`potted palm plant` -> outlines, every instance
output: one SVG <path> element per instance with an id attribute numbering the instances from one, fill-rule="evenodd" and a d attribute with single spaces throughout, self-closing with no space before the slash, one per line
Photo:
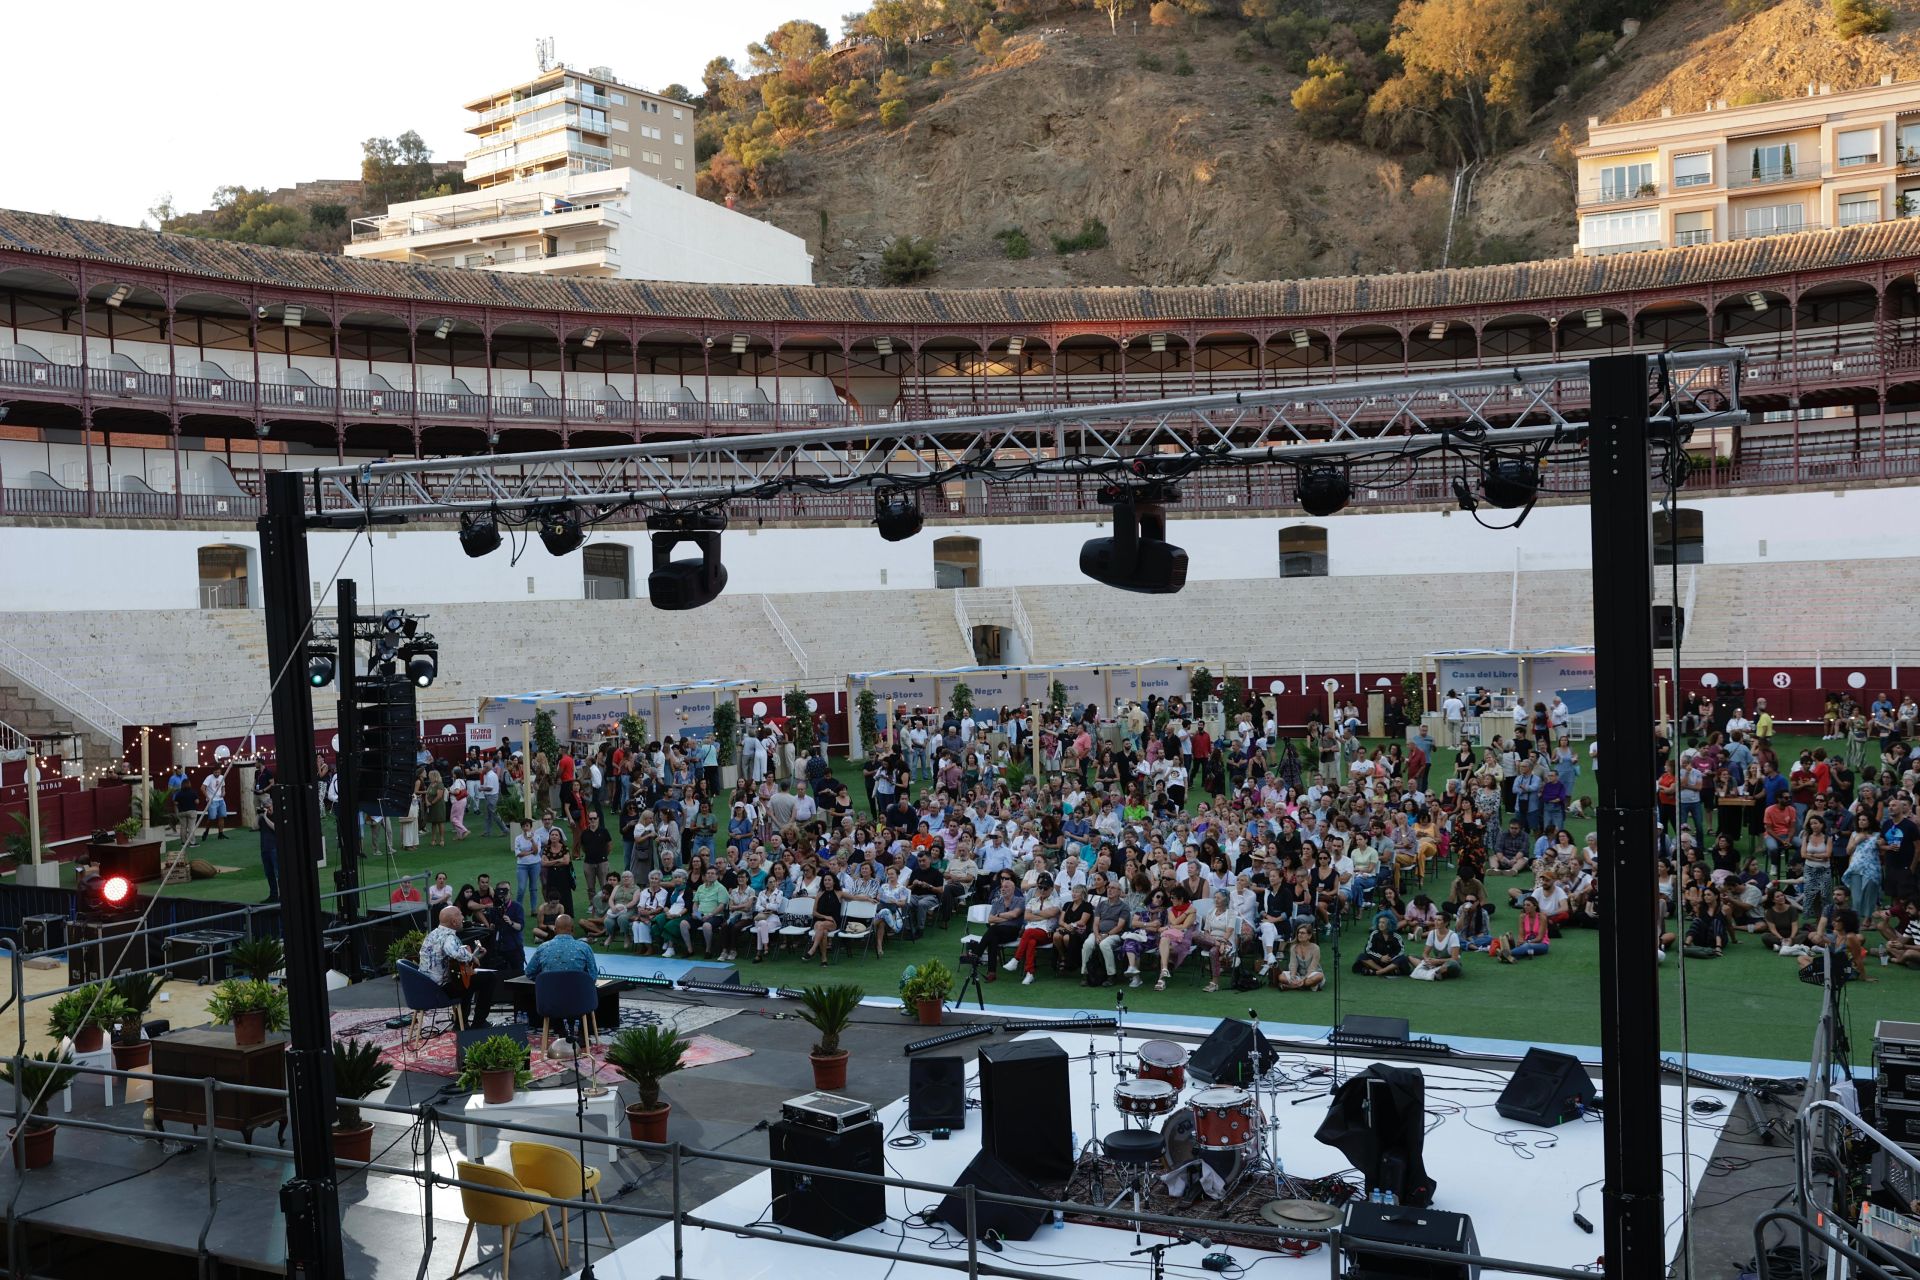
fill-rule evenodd
<path id="1" fill-rule="evenodd" d="M 90 984 L 69 992 L 58 999 L 49 1011 L 48 1024 L 49 1034 L 57 1040 L 70 1039 L 74 1053 L 83 1054 L 97 1052 L 103 1045 L 106 1030 L 125 1018 L 129 1012 L 123 1000 L 100 984 Z"/>
<path id="2" fill-rule="evenodd" d="M 246 939 L 230 945 L 227 958 L 230 969 L 245 974 L 254 981 L 265 982 L 283 968 L 285 959 L 284 946 L 280 939 L 268 936 Z"/>
<path id="3" fill-rule="evenodd" d="M 507 1035 L 496 1035 L 480 1041 L 467 1049 L 464 1066 L 455 1087 L 468 1093 L 478 1088 L 486 1102 L 496 1104 L 510 1102 L 517 1091 L 531 1084 L 528 1047 Z"/>
<path id="4" fill-rule="evenodd" d="M 332 1044 L 336 1099 L 358 1101 L 386 1085 L 392 1079 L 392 1068 L 382 1060 L 380 1048 L 370 1041 L 355 1039 Z M 364 1121 L 359 1108 L 341 1100 L 337 1106 L 336 1120 L 331 1134 L 335 1161 L 366 1163 L 371 1159 L 372 1123 Z"/>
<path id="5" fill-rule="evenodd" d="M 289 1019 L 288 997 L 285 990 L 262 980 L 228 979 L 217 986 L 208 1001 L 208 1013 L 215 1022 L 233 1025 L 236 1045 L 245 1046 L 262 1044 L 268 1031 L 280 1031 L 287 1027 Z"/>
<path id="6" fill-rule="evenodd" d="M 941 1025 L 945 999 L 953 986 L 954 974 L 936 957 L 917 967 L 902 985 L 902 1000 L 908 1011 L 916 1014 L 921 1025 L 932 1026 Z"/>
<path id="7" fill-rule="evenodd" d="M 809 986 L 801 992 L 802 1011 L 799 1016 L 819 1033 L 820 1039 L 812 1050 L 811 1059 L 816 1091 L 833 1092 L 845 1087 L 848 1053 L 839 1045 L 839 1036 L 849 1024 L 864 995 L 862 988 L 848 983 L 828 986 Z"/>
<path id="8" fill-rule="evenodd" d="M 144 1033 L 143 1022 L 165 980 L 165 976 L 157 973 L 136 973 L 113 978 L 114 993 L 126 1008 L 113 1042 L 113 1055 L 116 1069 L 133 1070 L 150 1064 L 152 1047 Z"/>
<path id="9" fill-rule="evenodd" d="M 78 1073 L 70 1053 L 60 1049 L 0 1062 L 0 1077 L 32 1103 L 24 1128 L 10 1132 L 9 1137 L 14 1147 L 17 1167 L 27 1170 L 45 1167 L 53 1158 L 56 1127 L 45 1122 L 48 1105 L 53 1096 L 64 1090 Z"/>
<path id="10" fill-rule="evenodd" d="M 605 1060 L 637 1087 L 639 1100 L 626 1107 L 631 1137 L 638 1141 L 665 1142 L 670 1105 L 660 1098 L 660 1084 L 664 1077 L 681 1069 L 690 1042 L 677 1030 L 657 1025 L 623 1029 L 616 1034 L 606 1049 Z"/>

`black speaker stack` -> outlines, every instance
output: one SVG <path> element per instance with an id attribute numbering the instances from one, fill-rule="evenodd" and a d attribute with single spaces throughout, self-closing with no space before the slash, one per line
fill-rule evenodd
<path id="1" fill-rule="evenodd" d="M 1541 1127 L 1552 1127 L 1578 1117 L 1598 1093 L 1581 1061 L 1565 1054 L 1534 1047 L 1526 1054 L 1495 1104 L 1496 1111 L 1505 1118 Z"/>
<path id="2" fill-rule="evenodd" d="M 886 1186 L 774 1168 L 771 1172 L 772 1188 L 771 1218 L 775 1224 L 834 1241 L 885 1222 Z M 785 1118 L 769 1126 L 769 1159 L 818 1166 L 843 1172 L 885 1176 L 882 1127 L 874 1118 L 837 1131 Z"/>
<path id="3" fill-rule="evenodd" d="M 1220 1024 L 1192 1053 L 1186 1067 L 1187 1075 L 1205 1084 L 1245 1086 L 1273 1067 L 1277 1053 L 1264 1035 L 1248 1022 L 1225 1018 Z"/>
<path id="4" fill-rule="evenodd" d="M 1045 1209 L 1003 1204 L 975 1198 L 975 1239 L 991 1234 L 1005 1240 L 1022 1241 L 1031 1239 L 1049 1216 Z M 1037 1199 L 1045 1198 L 1043 1191 L 1017 1170 L 993 1155 L 983 1151 L 968 1164 L 955 1186 L 972 1186 L 975 1191 Z M 965 1238 L 968 1226 L 965 1201 L 961 1195 L 953 1194 L 944 1198 L 932 1213 L 933 1218 L 953 1228 Z"/>
<path id="5" fill-rule="evenodd" d="M 363 813 L 397 817 L 405 814 L 411 806 L 419 738 L 414 685 L 403 675 L 362 675 L 355 681 L 354 700 L 359 726 L 360 758 L 341 765 L 354 768 L 358 805 Z"/>
<path id="6" fill-rule="evenodd" d="M 1071 1175 L 1075 1164 L 1069 1114 L 1068 1058 L 1065 1050 L 1049 1038 L 986 1046 L 978 1054 L 982 1118 L 982 1151 L 1036 1183 L 1064 1183 Z"/>
<path id="7" fill-rule="evenodd" d="M 938 1130 L 956 1131 L 964 1129 L 966 1120 L 965 1060 L 957 1056 L 912 1057 L 909 1061 L 908 1130 L 918 1132 Z"/>
<path id="8" fill-rule="evenodd" d="M 1370 1243 L 1424 1248 L 1455 1254 L 1478 1255 L 1478 1245 L 1470 1216 L 1434 1209 L 1356 1200 L 1348 1205 L 1342 1244 L 1349 1280 L 1477 1280 L 1479 1267 L 1466 1262 L 1455 1263 L 1432 1257 L 1406 1257 L 1369 1248 Z"/>

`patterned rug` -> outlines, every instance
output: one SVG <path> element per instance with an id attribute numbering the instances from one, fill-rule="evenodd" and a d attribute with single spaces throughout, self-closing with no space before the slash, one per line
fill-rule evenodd
<path id="1" fill-rule="evenodd" d="M 380 1046 L 382 1060 L 396 1069 L 450 1077 L 458 1076 L 456 1037 L 448 1030 L 426 1035 L 412 1048 L 405 1046 L 406 1027 L 391 1028 L 384 1025 L 385 1018 L 365 1011 L 335 1011 L 330 1018 L 335 1039 L 357 1038 Z M 686 1069 L 749 1056 L 752 1050 L 707 1034 L 690 1034 L 690 1046 L 682 1063 Z M 622 1025 L 640 1025 L 646 1010 L 659 1011 L 661 1022 L 680 1026 L 683 1033 L 689 1029 L 683 1022 L 697 1020 L 689 1015 L 714 1012 L 653 1005 L 649 1002 L 622 1002 Z M 536 1049 L 531 1061 L 531 1074 L 535 1081 L 572 1069 L 572 1052 L 559 1059 L 547 1059 L 537 1052 L 538 1028 L 530 1033 Z M 582 1057 L 583 1069 L 590 1055 L 595 1063 L 593 1077 L 612 1086 L 623 1080 L 618 1071 L 591 1054 Z M 719 1011 L 719 1016 L 697 1019 L 703 1026 L 722 1019 L 735 1011 Z M 680 1019 L 663 1015 L 680 1014 Z"/>

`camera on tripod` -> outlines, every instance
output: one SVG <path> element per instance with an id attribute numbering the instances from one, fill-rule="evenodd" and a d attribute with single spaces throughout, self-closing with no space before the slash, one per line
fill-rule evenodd
<path id="1" fill-rule="evenodd" d="M 959 960 L 961 966 L 977 967 L 987 961 L 987 949 L 984 939 L 971 937 L 963 940 Z"/>

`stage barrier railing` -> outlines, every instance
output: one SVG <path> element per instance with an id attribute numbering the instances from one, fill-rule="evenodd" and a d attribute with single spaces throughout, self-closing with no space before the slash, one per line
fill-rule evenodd
<path id="1" fill-rule="evenodd" d="M 407 1106 L 347 1098 L 340 1101 L 363 1111 L 407 1118 L 408 1131 L 419 1128 L 423 1139 L 409 1144 L 419 1162 L 400 1166 L 379 1160 L 342 1166 L 342 1178 L 376 1174 L 407 1179 L 423 1188 L 421 1215 L 427 1231 L 416 1279 L 424 1280 L 437 1241 L 432 1204 L 434 1190 L 471 1190 L 582 1214 L 601 1213 L 671 1226 L 674 1280 L 684 1280 L 684 1239 L 687 1228 L 714 1230 L 842 1254 L 894 1261 L 904 1257 L 904 1244 L 883 1248 L 764 1228 L 753 1222 L 733 1222 L 696 1215 L 686 1203 L 685 1163 L 704 1160 L 756 1170 L 781 1171 L 961 1199 L 966 1221 L 964 1257 L 913 1256 L 914 1265 L 1014 1280 L 1058 1280 L 1056 1275 L 983 1261 L 978 1252 L 980 1206 L 1010 1206 L 1144 1228 L 1167 1227 L 1188 1235 L 1254 1237 L 1268 1242 L 1311 1241 L 1326 1250 L 1330 1276 L 1338 1280 L 1345 1255 L 1342 1228 L 1282 1228 L 1263 1224 L 1231 1223 L 989 1192 L 972 1185 L 958 1187 L 666 1143 L 644 1142 L 617 1134 L 566 1130 L 444 1111 L 430 1102 Z M 570 1151 L 585 1143 L 663 1163 L 671 1177 L 668 1207 L 660 1208 L 511 1191 L 441 1173 L 431 1163 L 442 1126 L 529 1136 Z M 227 1152 L 286 1162 L 290 1149 L 225 1137 L 212 1125 L 192 1136 L 50 1113 L 35 1120 L 59 1128 L 200 1146 L 205 1158 L 207 1205 L 195 1248 L 203 1266 L 210 1261 L 206 1243 L 220 1202 L 217 1154 Z M 1591 1280 L 1592 1272 L 1509 1259 L 1366 1240 L 1367 1253 L 1495 1269 L 1558 1280 Z M 202 1090 L 203 1116 L 216 1116 L 221 1093 L 286 1100 L 288 1090 L 226 1083 L 215 1080 L 75 1064 L 75 1074 L 130 1082 L 184 1084 Z M 14 1163 L 14 1187 L 7 1203 L 7 1274 L 21 1275 L 25 1231 L 34 1224 L 19 1213 L 20 1198 L 32 1174 Z M 16 1132 L 25 1126 L 27 1098 L 14 1088 L 11 1111 Z M 116 1170 L 109 1182 L 124 1182 L 126 1175 Z M 15 1070 L 29 1059 L 13 1055 Z M 40 1228 L 58 1235 L 58 1225 Z M 396 1137 L 380 1155 L 400 1143 Z"/>

